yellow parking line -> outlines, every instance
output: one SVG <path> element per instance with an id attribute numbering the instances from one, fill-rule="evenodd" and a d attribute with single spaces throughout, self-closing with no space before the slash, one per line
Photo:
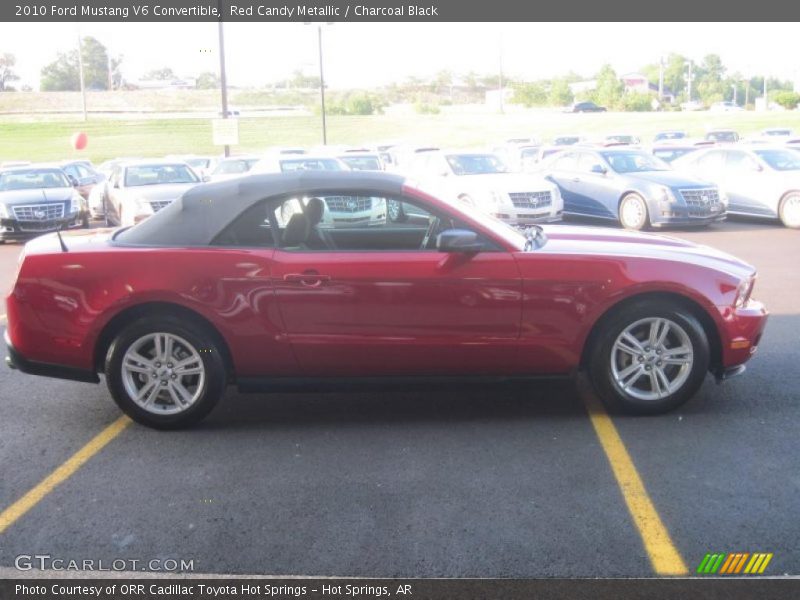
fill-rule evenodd
<path id="1" fill-rule="evenodd" d="M 0 534 L 36 505 L 56 487 L 71 476 L 82 466 L 125 429 L 132 421 L 126 416 L 122 416 L 108 426 L 62 464 L 38 484 L 0 514 Z"/>
<path id="2" fill-rule="evenodd" d="M 592 393 L 584 393 L 583 396 L 592 424 L 602 446 L 636 527 L 640 535 L 654 570 L 659 575 L 684 575 L 688 573 L 688 569 L 659 516 L 649 496 L 629 454 L 613 422 L 598 399 Z"/>

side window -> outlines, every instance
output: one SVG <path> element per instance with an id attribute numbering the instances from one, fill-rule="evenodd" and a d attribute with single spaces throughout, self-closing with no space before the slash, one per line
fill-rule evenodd
<path id="1" fill-rule="evenodd" d="M 572 171 L 576 170 L 577 166 L 576 156 L 574 152 L 569 152 L 557 157 L 556 157 L 553 164 L 553 169 L 561 171 Z"/>
<path id="2" fill-rule="evenodd" d="M 436 251 L 436 236 L 445 229 L 468 228 L 449 216 L 433 214 L 421 202 L 403 197 L 380 197 L 361 192 L 348 193 L 344 192 L 319 193 L 298 198 L 287 198 L 274 207 L 274 219 L 280 247 L 289 251 L 357 252 L 362 251 Z M 487 242 L 487 250 L 495 248 Z"/>
<path id="3" fill-rule="evenodd" d="M 592 172 L 593 167 L 598 166 L 596 165 L 602 166 L 602 162 L 599 158 L 592 154 L 588 153 L 581 153 L 578 158 L 577 163 L 577 170 L 583 172 L 588 173 Z"/>
<path id="4" fill-rule="evenodd" d="M 269 203 L 262 201 L 250 207 L 241 214 L 212 241 L 212 245 L 216 246 L 237 247 L 274 247 L 273 229 L 269 219 Z"/>
<path id="5" fill-rule="evenodd" d="M 699 159 L 696 164 L 699 166 L 702 171 L 712 174 L 717 174 L 721 172 L 724 166 L 724 160 L 725 156 L 723 152 L 719 151 L 711 151 Z"/>
<path id="6" fill-rule="evenodd" d="M 753 170 L 757 169 L 757 162 L 752 157 L 745 153 L 740 151 L 728 151 L 725 166 L 726 171 L 736 173 L 744 171 Z"/>

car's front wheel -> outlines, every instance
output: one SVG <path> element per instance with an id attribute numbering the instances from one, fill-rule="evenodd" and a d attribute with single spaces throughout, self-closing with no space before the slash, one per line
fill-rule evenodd
<path id="1" fill-rule="evenodd" d="M 105 366 L 107 385 L 115 401 L 122 410 L 137 422 L 158 429 L 175 429 L 196 423 L 208 414 L 223 395 L 226 383 L 225 365 L 216 342 L 202 327 L 171 316 L 143 317 L 120 332 L 109 349 Z"/>
<path id="2" fill-rule="evenodd" d="M 589 374 L 595 389 L 601 398 L 612 410 L 636 414 L 658 414 L 676 408 L 691 398 L 701 386 L 709 367 L 710 353 L 708 339 L 702 326 L 692 314 L 682 306 L 672 306 L 668 303 L 647 301 L 627 307 L 614 313 L 601 324 L 590 355 Z"/>
<path id="3" fill-rule="evenodd" d="M 784 226 L 791 228 L 800 228 L 800 192 L 791 192 L 784 197 L 781 201 L 779 209 L 779 216 Z"/>
<path id="4" fill-rule="evenodd" d="M 632 193 L 625 196 L 620 203 L 619 212 L 619 221 L 624 228 L 634 230 L 641 230 L 647 227 L 649 223 L 649 216 L 646 201 L 638 194 Z"/>

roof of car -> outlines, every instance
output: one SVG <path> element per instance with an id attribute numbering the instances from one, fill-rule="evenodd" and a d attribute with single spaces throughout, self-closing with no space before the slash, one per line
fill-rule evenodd
<path id="1" fill-rule="evenodd" d="M 133 228 L 122 232 L 115 237 L 116 242 L 127 245 L 168 246 L 205 246 L 211 243 L 216 236 L 246 209 L 266 198 L 291 194 L 313 194 L 321 192 L 346 192 L 354 189 L 365 190 L 375 194 L 396 195 L 401 193 L 405 177 L 381 172 L 363 171 L 334 172 L 330 171 L 297 171 L 288 173 L 251 175 L 229 180 L 195 186 L 165 208 Z"/>

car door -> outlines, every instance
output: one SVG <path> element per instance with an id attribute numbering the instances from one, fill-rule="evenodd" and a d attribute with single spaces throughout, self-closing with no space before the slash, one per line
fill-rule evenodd
<path id="1" fill-rule="evenodd" d="M 283 325 L 297 361 L 308 377 L 508 374 L 514 372 L 521 315 L 521 280 L 513 255 L 488 239 L 483 239 L 484 250 L 473 254 L 437 252 L 434 233 L 429 227 L 448 228 L 456 224 L 446 212 L 435 214 L 417 197 L 402 196 L 394 198 L 416 214 L 428 214 L 426 221 L 412 220 L 401 224 L 388 221 L 379 227 L 337 228 L 325 231 L 330 247 L 312 249 L 307 243 L 299 243 L 295 232 L 303 230 L 291 221 L 280 223 L 280 216 L 294 213 L 290 219 L 302 220 L 297 210 L 275 209 L 281 245 L 274 252 L 271 270 Z M 329 195 L 374 196 L 368 192 L 335 192 Z M 429 242 L 422 247 L 426 234 Z"/>
<path id="2" fill-rule="evenodd" d="M 616 174 L 602 158 L 591 152 L 580 152 L 577 156 L 577 167 L 575 179 L 575 194 L 584 209 L 584 213 L 593 217 L 617 219 L 616 207 L 619 199 L 620 193 L 617 182 Z"/>
<path id="3" fill-rule="evenodd" d="M 578 179 L 577 166 L 577 157 L 575 152 L 567 151 L 555 156 L 546 172 L 546 179 L 547 179 L 557 184 L 564 203 L 564 212 L 574 214 L 587 214 L 585 203 L 578 197 L 577 188 Z"/>
<path id="4" fill-rule="evenodd" d="M 105 210 L 110 219 L 118 224 L 121 224 L 121 200 L 122 190 L 121 188 L 124 168 L 117 166 L 112 171 L 109 177 L 106 187 Z"/>
<path id="5" fill-rule="evenodd" d="M 724 169 L 725 177 L 725 186 L 729 200 L 729 211 L 759 216 L 775 216 L 775 211 L 770 209 L 766 202 L 768 188 L 765 184 L 763 167 L 749 153 L 739 150 L 727 150 Z"/>

